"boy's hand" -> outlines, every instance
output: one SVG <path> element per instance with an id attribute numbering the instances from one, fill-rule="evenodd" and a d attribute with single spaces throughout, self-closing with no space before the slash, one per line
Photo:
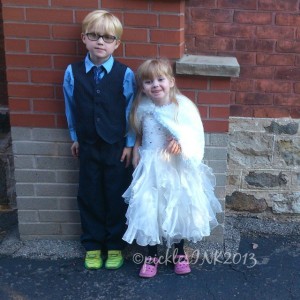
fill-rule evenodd
<path id="1" fill-rule="evenodd" d="M 169 140 L 169 144 L 167 145 L 166 150 L 168 153 L 177 155 L 181 153 L 181 147 L 180 145 L 175 139 L 171 138 Z"/>
<path id="2" fill-rule="evenodd" d="M 78 142 L 74 142 L 71 147 L 71 152 L 74 158 L 77 158 L 79 155 L 79 144 Z"/>
<path id="3" fill-rule="evenodd" d="M 125 159 L 125 166 L 126 168 L 130 165 L 132 152 L 132 148 L 130 147 L 125 147 L 123 150 L 123 152 L 121 157 L 121 161 L 122 163 Z"/>

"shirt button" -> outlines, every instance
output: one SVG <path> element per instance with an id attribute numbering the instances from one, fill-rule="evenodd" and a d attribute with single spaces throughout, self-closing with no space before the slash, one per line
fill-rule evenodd
<path id="1" fill-rule="evenodd" d="M 100 90 L 96 90 L 96 93 L 99 94 L 100 92 Z"/>

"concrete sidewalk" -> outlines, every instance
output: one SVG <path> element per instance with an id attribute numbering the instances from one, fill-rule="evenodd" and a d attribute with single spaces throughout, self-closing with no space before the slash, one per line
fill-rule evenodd
<path id="1" fill-rule="evenodd" d="M 47 241 L 43 240 L 29 241 L 20 241 L 16 228 L 11 228 L 7 233 L 0 246 L 0 299 L 122 299 L 261 299 L 298 299 L 300 291 L 300 238 L 299 223 L 280 223 L 263 221 L 258 219 L 247 218 L 227 217 L 224 250 L 211 250 L 205 254 L 201 251 L 201 255 L 191 258 L 192 273 L 185 276 L 174 275 L 171 259 L 166 263 L 162 260 L 159 266 L 159 274 L 154 278 L 145 280 L 138 277 L 140 265 L 136 260 L 139 249 L 135 247 L 127 252 L 125 264 L 122 268 L 116 271 L 102 269 L 95 271 L 86 271 L 83 266 L 83 260 L 84 252 L 78 241 Z"/>

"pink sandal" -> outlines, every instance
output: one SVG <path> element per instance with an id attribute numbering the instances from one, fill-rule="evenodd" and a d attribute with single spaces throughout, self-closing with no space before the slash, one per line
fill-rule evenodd
<path id="1" fill-rule="evenodd" d="M 150 257 L 146 257 L 145 261 L 139 273 L 139 276 L 145 278 L 149 278 L 153 277 L 157 274 L 158 260 L 156 257 L 154 257 L 148 256 Z"/>
<path id="2" fill-rule="evenodd" d="M 191 272 L 191 269 L 189 263 L 188 257 L 185 255 L 177 255 L 175 258 L 175 263 L 174 272 L 179 275 L 182 275 L 187 274 Z"/>

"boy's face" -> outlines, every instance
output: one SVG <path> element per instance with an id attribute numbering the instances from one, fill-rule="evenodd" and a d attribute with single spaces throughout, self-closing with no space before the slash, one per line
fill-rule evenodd
<path id="1" fill-rule="evenodd" d="M 83 42 L 86 46 L 86 48 L 89 52 L 91 61 L 96 65 L 99 65 L 105 62 L 113 53 L 118 47 L 120 44 L 120 40 L 116 39 L 113 35 L 105 33 L 91 32 L 87 32 L 89 33 L 82 33 L 82 40 Z"/>

